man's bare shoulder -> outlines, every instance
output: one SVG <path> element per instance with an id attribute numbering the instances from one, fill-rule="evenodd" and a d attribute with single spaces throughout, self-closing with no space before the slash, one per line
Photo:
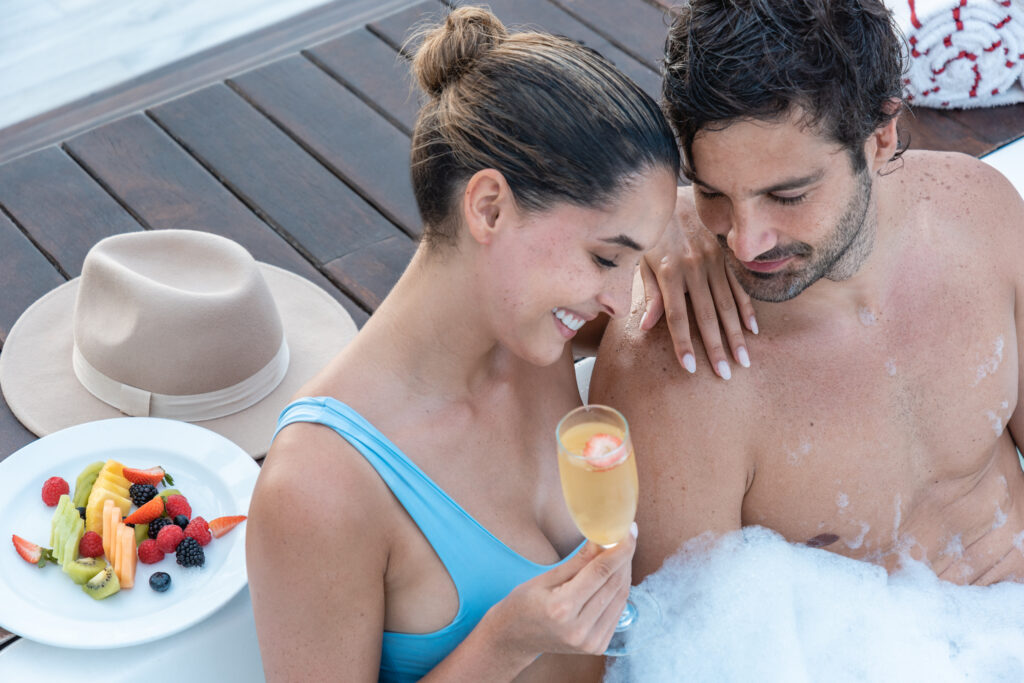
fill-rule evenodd
<path id="1" fill-rule="evenodd" d="M 898 182 L 902 193 L 913 209 L 938 217 L 961 222 L 964 227 L 983 230 L 990 227 L 1006 226 L 1012 212 L 1022 211 L 1022 200 L 1015 188 L 998 170 L 981 160 L 963 153 L 932 151 L 908 151 L 889 176 Z"/>

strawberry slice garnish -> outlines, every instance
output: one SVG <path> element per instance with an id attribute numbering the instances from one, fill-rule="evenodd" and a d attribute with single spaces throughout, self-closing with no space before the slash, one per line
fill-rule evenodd
<path id="1" fill-rule="evenodd" d="M 143 524 L 151 522 L 164 513 L 164 501 L 162 497 L 158 495 L 140 507 L 123 520 L 125 524 Z"/>
<path id="2" fill-rule="evenodd" d="M 123 469 L 122 475 L 132 483 L 141 484 L 148 484 L 156 486 L 162 482 L 168 485 L 173 485 L 173 479 L 170 475 L 166 473 L 162 467 L 159 466 L 146 469 L 140 469 L 125 467 Z"/>
<path id="3" fill-rule="evenodd" d="M 623 441 L 618 437 L 610 434 L 598 433 L 589 438 L 581 454 L 589 465 L 597 469 L 606 469 L 614 466 L 622 460 L 622 453 L 619 449 Z"/>
<path id="4" fill-rule="evenodd" d="M 213 537 L 217 538 L 221 537 L 247 518 L 245 515 L 237 515 L 233 516 L 225 516 L 217 518 L 209 522 L 209 530 Z"/>
<path id="5" fill-rule="evenodd" d="M 12 541 L 19 555 L 28 562 L 43 567 L 48 562 L 55 562 L 50 549 L 44 548 L 16 535 L 12 535 Z"/>

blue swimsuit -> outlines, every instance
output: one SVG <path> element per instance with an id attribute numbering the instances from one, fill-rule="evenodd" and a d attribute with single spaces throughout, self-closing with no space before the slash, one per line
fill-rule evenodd
<path id="1" fill-rule="evenodd" d="M 490 607 L 502 599 L 516 586 L 558 565 L 541 565 L 524 558 L 499 540 L 465 511 L 373 426 L 351 408 L 331 397 L 307 397 L 295 401 L 284 409 L 278 421 L 277 431 L 294 422 L 309 422 L 323 424 L 333 429 L 359 451 L 376 470 L 418 526 L 441 560 L 452 579 L 459 598 L 459 608 L 452 622 L 440 630 L 428 634 L 383 633 L 379 681 L 414 681 L 425 675 L 450 653 L 472 630 Z"/>

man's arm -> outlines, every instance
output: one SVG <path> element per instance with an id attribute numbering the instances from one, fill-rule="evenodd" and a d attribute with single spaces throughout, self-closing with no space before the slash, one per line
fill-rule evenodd
<path id="1" fill-rule="evenodd" d="M 1009 243 L 1005 252 L 1008 259 L 1005 265 L 1013 280 L 1014 294 L 1014 307 L 1018 379 L 1016 407 L 1007 425 L 1012 437 L 1019 450 L 1024 446 L 1024 200 L 1011 184 L 1001 174 L 993 173 L 999 177 L 994 183 L 996 193 L 1005 200 L 999 203 L 1005 204 L 1004 214 L 1007 225 L 1006 235 Z"/>
<path id="2" fill-rule="evenodd" d="M 613 321 L 602 344 L 590 389 L 590 401 L 615 406 L 628 418 L 636 455 L 640 481 L 640 499 L 637 516 L 639 535 L 633 575 L 634 582 L 657 570 L 685 541 L 706 532 L 724 533 L 741 527 L 742 502 L 753 472 L 745 437 L 743 403 L 749 376 L 725 384 L 709 373 L 688 374 L 675 360 L 672 341 L 664 323 L 649 332 L 640 332 L 638 314 L 624 321 Z M 698 364 L 707 360 L 702 346 L 696 344 Z"/>

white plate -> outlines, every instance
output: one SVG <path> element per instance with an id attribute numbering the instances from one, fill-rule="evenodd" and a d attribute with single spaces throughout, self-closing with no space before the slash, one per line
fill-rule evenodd
<path id="1" fill-rule="evenodd" d="M 206 560 L 203 568 L 181 568 L 170 553 L 158 564 L 137 566 L 135 587 L 99 601 L 93 600 L 54 563 L 41 569 L 22 560 L 8 539 L 12 533 L 47 547 L 53 510 L 41 500 L 41 484 L 51 476 L 62 476 L 73 489 L 76 477 L 88 463 L 112 458 L 127 466 L 144 468 L 160 465 L 174 477 L 174 484 L 188 499 L 194 514 L 209 520 L 225 515 L 248 514 L 249 500 L 260 469 L 251 456 L 223 436 L 192 424 L 156 418 L 118 418 L 81 424 L 43 437 L 0 461 L 0 617 L 0 627 L 43 644 L 82 649 L 122 647 L 152 641 L 180 631 L 210 615 L 238 593 L 247 583 L 245 564 L 245 522 L 204 547 Z M 171 589 L 161 594 L 148 587 L 149 575 L 163 570 L 172 576 Z"/>

